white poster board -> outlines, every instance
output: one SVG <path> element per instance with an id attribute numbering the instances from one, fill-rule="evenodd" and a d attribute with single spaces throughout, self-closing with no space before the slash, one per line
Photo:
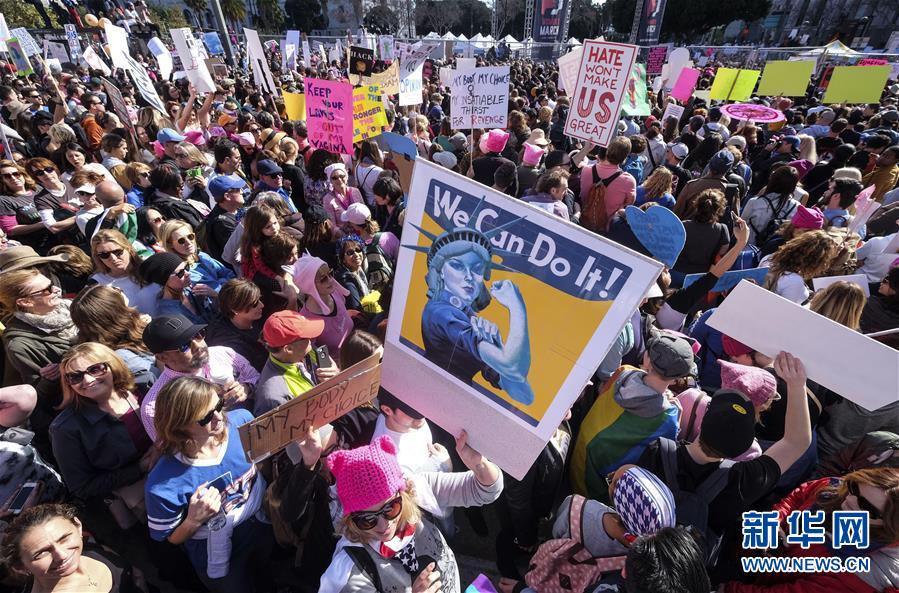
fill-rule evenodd
<path id="1" fill-rule="evenodd" d="M 560 56 L 558 60 L 559 68 L 559 88 L 567 91 L 575 89 L 583 51 L 583 47 L 577 47 L 567 54 Z"/>
<path id="2" fill-rule="evenodd" d="M 665 123 L 669 117 L 673 117 L 679 122 L 684 113 L 685 107 L 677 104 L 672 101 L 669 101 L 663 114 L 661 121 L 664 128 Z"/>
<path id="3" fill-rule="evenodd" d="M 0 52 L 9 52 L 6 44 L 6 40 L 12 37 L 4 16 L 1 12 L 0 15 Z"/>
<path id="4" fill-rule="evenodd" d="M 128 55 L 129 64 L 127 70 L 130 74 L 138 90 L 145 101 L 152 107 L 161 113 L 167 116 L 165 106 L 160 98 L 152 81 L 143 66 Z"/>
<path id="5" fill-rule="evenodd" d="M 453 129 L 464 129 L 481 128 L 486 129 L 505 128 L 507 123 L 510 73 L 510 66 L 476 68 L 467 70 L 455 70 L 452 76 L 451 87 L 451 107 L 450 112 Z"/>
<path id="6" fill-rule="evenodd" d="M 172 73 L 173 67 L 173 58 L 170 52 L 163 42 L 157 37 L 153 37 L 148 43 L 148 47 L 156 59 L 158 66 L 161 79 L 168 80 Z"/>
<path id="7" fill-rule="evenodd" d="M 430 44 L 422 44 L 416 48 L 409 48 L 405 54 L 400 57 L 399 73 L 400 79 L 399 106 L 418 105 L 422 103 L 423 73 L 423 65 L 434 46 Z"/>
<path id="8" fill-rule="evenodd" d="M 572 97 L 572 104 L 565 126 L 565 134 L 583 140 L 592 142 L 601 147 L 607 146 L 615 135 L 624 92 L 637 54 L 638 46 L 595 40 L 589 40 L 585 42 L 576 84 Z"/>
<path id="9" fill-rule="evenodd" d="M 49 55 L 49 58 L 58 60 L 61 64 L 69 62 L 69 57 L 64 44 L 55 42 L 46 42 Z"/>
<path id="10" fill-rule="evenodd" d="M 34 37 L 23 27 L 18 27 L 9 31 L 9 38 L 17 38 L 21 44 L 23 52 L 29 57 L 35 55 L 40 55 L 41 49 Z"/>
<path id="11" fill-rule="evenodd" d="M 128 42 L 128 34 L 126 30 L 110 23 L 106 23 L 104 29 L 107 41 L 109 54 L 114 68 L 118 68 L 127 69 L 130 52 Z"/>
<path id="12" fill-rule="evenodd" d="M 280 88 L 275 83 L 273 78 L 261 43 L 258 34 L 255 30 L 245 28 L 243 29 L 247 44 L 247 53 L 250 65 L 252 69 L 255 84 L 269 95 L 276 96 L 280 96 Z"/>
<path id="13" fill-rule="evenodd" d="M 303 39 L 302 44 L 303 58 L 305 67 L 311 67 L 312 63 L 311 59 L 312 55 L 310 47 L 308 40 Z"/>
<path id="14" fill-rule="evenodd" d="M 539 454 L 661 271 L 661 264 L 566 221 L 420 158 L 413 169 L 383 359 L 382 386 L 454 435 L 467 429 L 471 445 L 520 480 Z M 461 346 L 459 340 L 473 331 L 478 335 Z M 476 296 L 480 302 L 476 312 L 471 303 Z"/>
<path id="15" fill-rule="evenodd" d="M 899 351 L 874 340 L 747 281 L 742 281 L 726 298 L 708 320 L 708 325 L 766 355 L 772 357 L 783 351 L 789 352 L 802 360 L 810 379 L 870 411 L 896 401 L 899 396 Z"/>
<path id="16" fill-rule="evenodd" d="M 301 38 L 299 30 L 288 30 L 286 34 L 284 47 L 287 51 L 286 62 L 287 69 L 294 70 L 297 68 L 298 57 L 297 52 L 300 51 L 301 45 Z"/>
<path id="17" fill-rule="evenodd" d="M 210 93 L 215 91 L 216 87 L 215 83 L 200 52 L 200 43 L 193 36 L 191 29 L 187 28 L 170 29 L 171 35 L 187 77 L 199 93 Z"/>
<path id="18" fill-rule="evenodd" d="M 106 77 L 111 75 L 111 70 L 105 62 L 94 50 L 92 46 L 88 46 L 84 51 L 82 55 L 83 59 L 91 68 L 102 71 Z"/>
<path id="19" fill-rule="evenodd" d="M 384 61 L 391 61 L 395 59 L 395 48 L 394 44 L 395 40 L 393 35 L 379 35 L 377 41 L 379 58 Z"/>
<path id="20" fill-rule="evenodd" d="M 813 278 L 812 282 L 815 291 L 822 290 L 835 283 L 841 281 L 849 282 L 857 285 L 861 287 L 866 297 L 870 297 L 869 283 L 865 274 L 854 274 L 848 275 Z"/>

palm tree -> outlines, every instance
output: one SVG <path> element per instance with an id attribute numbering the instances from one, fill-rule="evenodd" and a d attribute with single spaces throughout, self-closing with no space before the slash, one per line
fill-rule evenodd
<path id="1" fill-rule="evenodd" d="M 236 25 L 244 22 L 246 18 L 246 8 L 243 0 L 221 0 L 221 7 L 224 18 L 228 21 L 235 25 L 235 30 L 240 29 Z"/>
<path id="2" fill-rule="evenodd" d="M 204 26 L 202 15 L 204 15 L 208 9 L 208 0 L 184 0 L 185 4 L 190 10 L 192 12 L 193 22 L 199 29 Z"/>

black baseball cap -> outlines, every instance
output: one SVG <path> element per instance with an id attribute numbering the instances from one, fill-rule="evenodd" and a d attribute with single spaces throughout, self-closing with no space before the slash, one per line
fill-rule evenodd
<path id="1" fill-rule="evenodd" d="M 145 328 L 142 335 L 143 340 L 148 349 L 155 354 L 178 349 L 187 344 L 202 330 L 206 328 L 206 324 L 197 324 L 182 315 L 175 315 L 167 316 L 163 315 L 152 320 Z"/>
<path id="2" fill-rule="evenodd" d="M 699 437 L 702 443 L 727 458 L 732 458 L 740 455 L 746 451 L 752 444 L 755 434 L 756 417 L 753 403 L 747 396 L 736 390 L 723 389 L 716 392 L 712 397 L 702 420 Z"/>

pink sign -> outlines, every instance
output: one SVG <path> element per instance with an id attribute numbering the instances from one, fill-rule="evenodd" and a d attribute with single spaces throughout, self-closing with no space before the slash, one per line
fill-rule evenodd
<path id="1" fill-rule="evenodd" d="M 351 84 L 311 78 L 305 78 L 307 128 L 309 140 L 315 148 L 324 149 L 336 154 L 352 154 L 353 131 L 353 88 Z"/>
<path id="2" fill-rule="evenodd" d="M 780 111 L 766 106 L 746 103 L 737 103 L 722 106 L 721 110 L 733 119 L 740 121 L 749 121 L 757 123 L 772 123 L 785 120 L 784 114 Z"/>
<path id="3" fill-rule="evenodd" d="M 680 73 L 674 86 L 671 92 L 671 96 L 681 101 L 688 101 L 692 95 L 701 72 L 699 70 L 690 68 L 683 68 Z"/>

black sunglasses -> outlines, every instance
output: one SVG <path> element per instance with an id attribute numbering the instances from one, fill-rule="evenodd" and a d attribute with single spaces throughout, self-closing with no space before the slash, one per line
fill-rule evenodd
<path id="1" fill-rule="evenodd" d="M 56 172 L 56 169 L 49 167 L 41 169 L 38 169 L 32 172 L 33 177 L 34 176 L 40 176 L 44 174 L 50 174 Z"/>
<path id="2" fill-rule="evenodd" d="M 351 255 L 358 254 L 362 253 L 362 250 L 358 248 L 350 248 L 352 249 L 347 249 L 344 254 L 345 255 Z"/>
<path id="3" fill-rule="evenodd" d="M 178 244 L 183 246 L 193 242 L 195 238 L 195 234 L 191 233 L 192 234 L 189 234 L 184 237 L 179 238 L 177 241 Z"/>
<path id="4" fill-rule="evenodd" d="M 123 256 L 125 249 L 116 249 L 110 251 L 102 252 L 98 252 L 97 255 L 99 259 L 104 260 L 108 259 L 111 256 L 115 256 L 118 260 Z"/>
<path id="5" fill-rule="evenodd" d="M 850 479 L 847 483 L 847 488 L 849 493 L 856 497 L 860 509 L 868 512 L 870 520 L 882 519 L 882 511 L 861 495 L 859 485 Z"/>
<path id="6" fill-rule="evenodd" d="M 202 329 L 193 336 L 186 344 L 179 346 L 176 350 L 183 353 L 190 349 L 191 346 L 194 341 L 200 341 L 205 339 L 206 335 L 206 330 Z"/>
<path id="7" fill-rule="evenodd" d="M 184 279 L 183 278 L 188 272 L 187 266 L 178 271 L 173 272 L 172 275 L 180 279 Z"/>
<path id="8" fill-rule="evenodd" d="M 45 288 L 25 295 L 28 297 L 49 296 L 53 293 L 55 287 L 52 283 Z"/>
<path id="9" fill-rule="evenodd" d="M 92 377 L 97 378 L 106 375 L 109 370 L 109 365 L 105 362 L 101 362 L 90 366 L 84 370 L 65 373 L 65 379 L 70 386 L 79 385 L 83 382 L 85 375 L 89 375 Z"/>
<path id="10" fill-rule="evenodd" d="M 197 424 L 203 427 L 207 426 L 212 421 L 215 414 L 222 412 L 224 407 L 224 403 L 223 399 L 219 398 L 218 402 L 215 407 L 211 410 L 203 417 L 197 420 Z"/>
<path id="11" fill-rule="evenodd" d="M 373 529 L 377 524 L 380 517 L 384 517 L 388 521 L 396 519 L 402 511 L 403 505 L 402 495 L 398 495 L 393 499 L 387 502 L 382 508 L 377 511 L 371 512 L 355 512 L 350 514 L 350 518 L 356 527 L 363 531 Z"/>

